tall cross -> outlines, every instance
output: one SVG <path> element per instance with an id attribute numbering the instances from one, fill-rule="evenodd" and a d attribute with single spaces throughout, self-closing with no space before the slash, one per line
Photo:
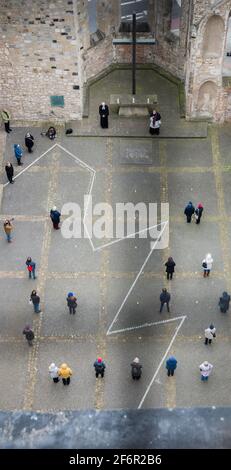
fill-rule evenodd
<path id="1" fill-rule="evenodd" d="M 156 42 L 155 39 L 149 39 L 151 38 L 143 39 L 137 39 L 136 36 L 136 13 L 133 13 L 132 18 L 132 39 L 113 39 L 113 44 L 118 45 L 132 45 L 132 94 L 136 96 L 136 46 L 139 45 L 155 45 Z"/>

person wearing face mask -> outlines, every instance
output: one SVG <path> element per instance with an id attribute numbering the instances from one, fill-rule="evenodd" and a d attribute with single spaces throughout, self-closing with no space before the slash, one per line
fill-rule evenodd
<path id="1" fill-rule="evenodd" d="M 108 123 L 109 109 L 105 102 L 102 102 L 102 103 L 99 107 L 100 123 L 102 128 L 104 129 L 108 128 Z"/>

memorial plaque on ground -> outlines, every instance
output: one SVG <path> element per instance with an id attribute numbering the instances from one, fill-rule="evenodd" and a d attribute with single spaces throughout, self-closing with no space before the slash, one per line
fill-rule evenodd
<path id="1" fill-rule="evenodd" d="M 120 140 L 120 163 L 130 165 L 153 165 L 153 143 L 151 142 L 138 141 L 128 142 L 125 140 Z"/>

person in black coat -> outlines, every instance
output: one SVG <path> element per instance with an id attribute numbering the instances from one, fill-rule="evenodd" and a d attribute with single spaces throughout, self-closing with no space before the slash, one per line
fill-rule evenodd
<path id="1" fill-rule="evenodd" d="M 53 228 L 57 230 L 61 228 L 59 226 L 61 214 L 57 209 L 55 205 L 50 211 L 50 217 L 52 221 L 53 225 Z"/>
<path id="2" fill-rule="evenodd" d="M 100 121 L 101 127 L 105 129 L 106 128 L 108 128 L 108 123 L 109 109 L 105 102 L 102 102 L 102 103 L 99 107 Z"/>
<path id="3" fill-rule="evenodd" d="M 28 325 L 26 325 L 23 331 L 23 333 L 25 336 L 29 346 L 33 346 L 34 333 L 30 326 Z"/>
<path id="4" fill-rule="evenodd" d="M 170 312 L 169 305 L 169 304 L 171 297 L 166 288 L 164 288 L 163 287 L 162 292 L 160 295 L 160 300 L 161 304 L 160 311 L 161 314 L 164 305 L 166 302 L 167 307 L 167 311 Z"/>
<path id="5" fill-rule="evenodd" d="M 12 184 L 14 183 L 13 178 L 14 174 L 14 170 L 13 165 L 9 162 L 8 161 L 5 167 L 5 170 L 7 175 L 8 181 Z"/>
<path id="6" fill-rule="evenodd" d="M 31 153 L 33 151 L 32 148 L 34 145 L 34 137 L 28 132 L 25 137 L 25 145 L 27 148 L 29 153 Z"/>
<path id="7" fill-rule="evenodd" d="M 67 300 L 67 304 L 69 309 L 69 313 L 74 315 L 76 312 L 77 304 L 77 300 L 73 293 L 69 293 L 66 300 Z"/>
<path id="8" fill-rule="evenodd" d="M 100 374 L 102 379 L 104 376 L 106 366 L 104 362 L 101 357 L 98 357 L 94 363 L 93 366 L 95 369 L 95 370 L 96 377 L 97 379 Z"/>
<path id="9" fill-rule="evenodd" d="M 167 280 L 172 279 L 174 271 L 174 269 L 176 265 L 172 257 L 169 257 L 167 262 L 165 263 L 167 276 Z"/>
<path id="10" fill-rule="evenodd" d="M 220 297 L 219 303 L 218 305 L 220 306 L 220 310 L 222 313 L 226 313 L 227 310 L 229 310 L 230 295 L 225 291 L 224 293 L 223 291 L 222 297 Z"/>
<path id="11" fill-rule="evenodd" d="M 195 210 L 196 224 L 200 224 L 200 220 L 202 216 L 203 211 L 204 209 L 203 210 L 203 206 L 200 202 Z"/>
<path id="12" fill-rule="evenodd" d="M 135 358 L 131 364 L 131 373 L 133 380 L 139 380 L 141 378 L 142 372 L 142 364 L 141 366 L 139 358 Z"/>
<path id="13" fill-rule="evenodd" d="M 194 214 L 195 210 L 195 209 L 191 201 L 190 201 L 186 207 L 185 206 L 184 214 L 186 215 L 187 219 L 187 223 L 190 223 L 191 221 L 192 215 Z"/>

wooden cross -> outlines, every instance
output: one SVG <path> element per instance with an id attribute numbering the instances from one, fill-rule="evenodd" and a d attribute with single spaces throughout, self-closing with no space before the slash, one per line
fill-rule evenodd
<path id="1" fill-rule="evenodd" d="M 155 39 L 149 39 L 151 38 L 143 39 L 137 39 L 136 36 L 136 13 L 133 13 L 132 18 L 132 24 L 133 22 L 132 31 L 132 39 L 113 39 L 113 44 L 118 45 L 124 44 L 131 45 L 132 45 L 132 94 L 136 96 L 136 45 L 144 44 L 149 45 L 155 45 L 156 43 Z"/>

